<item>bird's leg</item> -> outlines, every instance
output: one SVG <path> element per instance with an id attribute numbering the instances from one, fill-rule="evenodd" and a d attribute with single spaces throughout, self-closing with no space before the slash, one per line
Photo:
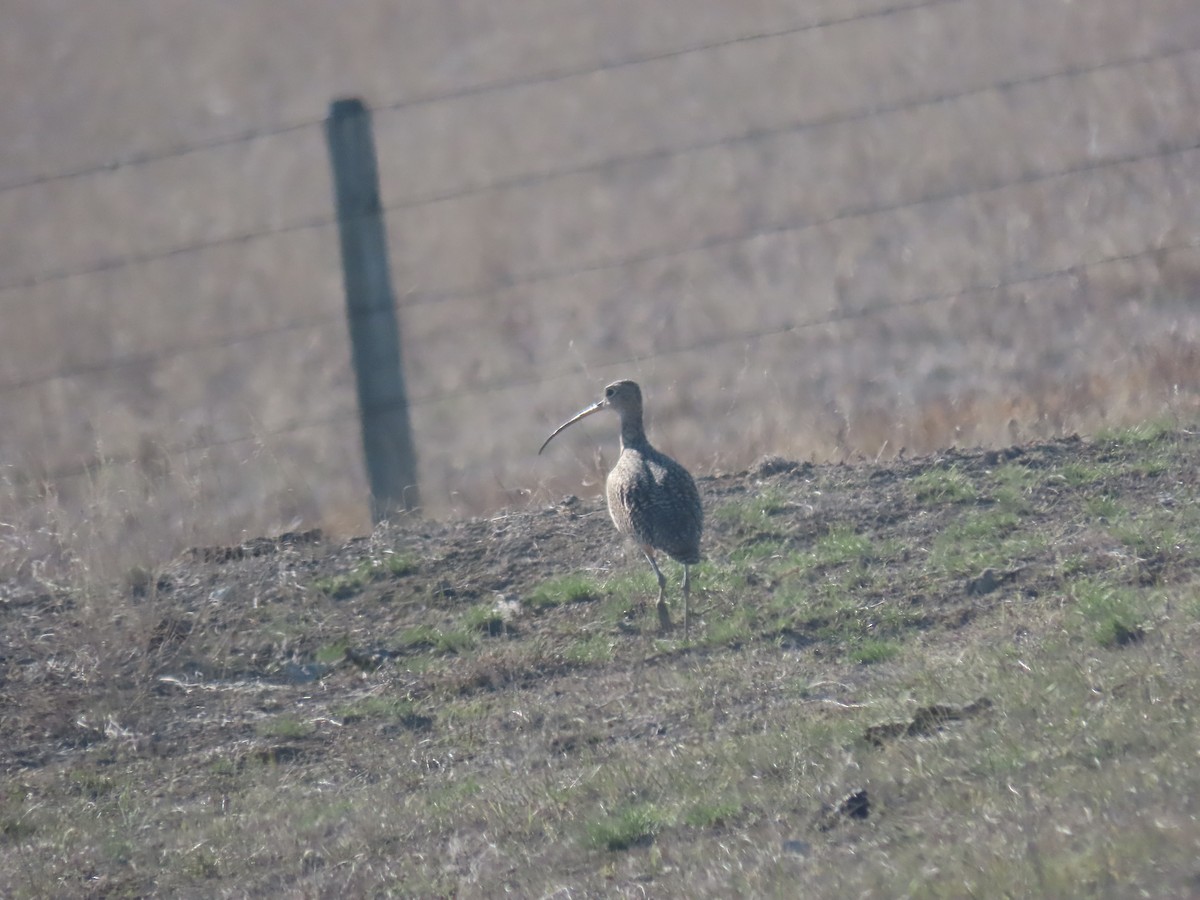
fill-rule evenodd
<path id="1" fill-rule="evenodd" d="M 665 598 L 666 579 L 655 561 L 651 548 L 643 547 L 644 554 L 652 566 L 658 580 L 659 588 L 657 607 L 661 631 L 666 631 L 672 628 Z"/>
<path id="2" fill-rule="evenodd" d="M 685 563 L 682 590 L 684 610 L 684 641 L 688 642 L 689 627 L 690 623 L 689 606 L 690 580 L 690 574 L 689 565 Z"/>

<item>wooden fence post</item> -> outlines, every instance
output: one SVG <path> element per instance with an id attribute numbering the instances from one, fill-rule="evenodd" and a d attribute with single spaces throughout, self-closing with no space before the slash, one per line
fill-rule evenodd
<path id="1" fill-rule="evenodd" d="M 417 467 L 403 375 L 398 323 L 389 272 L 386 239 L 370 113 L 360 99 L 343 99 L 332 102 L 326 124 L 326 136 L 331 159 L 353 361 L 355 367 L 363 446 L 371 492 L 372 521 L 379 522 L 398 510 L 411 510 L 419 506 Z"/>

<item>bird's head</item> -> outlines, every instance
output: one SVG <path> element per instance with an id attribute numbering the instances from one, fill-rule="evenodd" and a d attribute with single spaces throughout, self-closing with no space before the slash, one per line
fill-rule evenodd
<path id="1" fill-rule="evenodd" d="M 611 409 L 618 413 L 623 423 L 629 416 L 636 416 L 639 421 L 642 413 L 642 396 L 640 388 L 636 382 L 629 380 L 618 380 L 605 387 L 602 398 L 576 414 L 561 425 L 548 437 L 539 450 L 539 455 L 555 436 L 572 424 L 604 409 Z"/>

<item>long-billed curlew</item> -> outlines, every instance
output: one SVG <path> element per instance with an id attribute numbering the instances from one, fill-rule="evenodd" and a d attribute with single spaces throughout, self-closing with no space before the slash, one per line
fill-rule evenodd
<path id="1" fill-rule="evenodd" d="M 666 580 L 655 559 L 654 551 L 662 551 L 683 565 L 684 636 L 687 640 L 689 621 L 690 566 L 699 563 L 703 516 L 701 501 L 693 479 L 682 465 L 651 446 L 644 430 L 642 393 L 634 381 L 621 380 L 606 386 L 603 398 L 575 415 L 556 429 L 539 449 L 539 455 L 554 437 L 570 425 L 604 409 L 613 409 L 620 418 L 621 454 L 606 480 L 608 511 L 618 531 L 636 541 L 653 568 L 659 584 L 657 610 L 662 631 L 671 627 L 665 596 Z"/>

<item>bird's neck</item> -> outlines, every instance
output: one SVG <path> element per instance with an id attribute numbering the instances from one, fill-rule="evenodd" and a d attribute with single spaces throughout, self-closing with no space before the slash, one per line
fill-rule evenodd
<path id="1" fill-rule="evenodd" d="M 638 451 L 649 450 L 650 446 L 640 416 L 621 421 L 621 447 L 623 451 L 627 449 Z"/>

